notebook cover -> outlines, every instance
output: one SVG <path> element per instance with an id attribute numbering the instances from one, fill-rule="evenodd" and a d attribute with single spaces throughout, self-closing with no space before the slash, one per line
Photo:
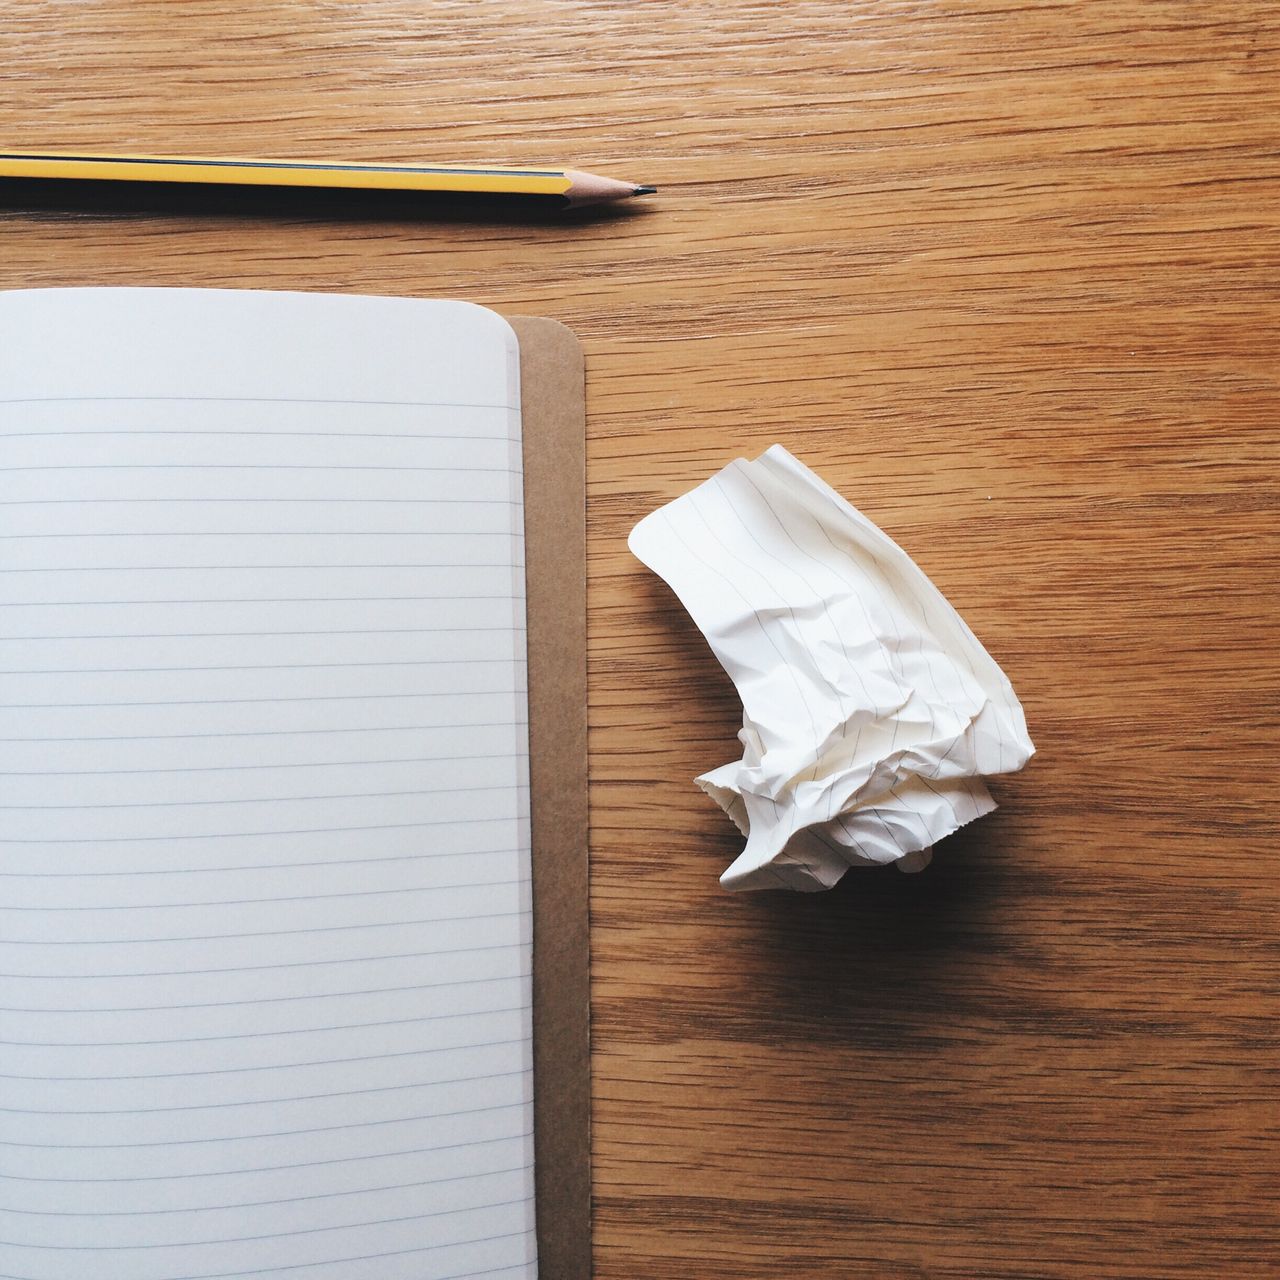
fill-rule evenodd
<path id="1" fill-rule="evenodd" d="M 549 319 L 507 317 L 519 338 L 524 458 L 533 901 L 533 1012 L 537 1238 L 540 1276 L 548 1280 L 589 1280 L 591 1269 L 590 1210 L 590 1096 L 585 525 L 585 421 L 583 356 L 572 331 Z"/>

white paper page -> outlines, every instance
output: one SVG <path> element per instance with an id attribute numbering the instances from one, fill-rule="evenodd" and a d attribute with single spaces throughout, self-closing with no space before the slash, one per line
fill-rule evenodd
<path id="1" fill-rule="evenodd" d="M 468 304 L 224 291 L 66 290 L 0 295 L 0 1269 L 3 1277 L 144 1280 L 534 1277 L 529 852 L 518 350 L 502 319 Z"/>

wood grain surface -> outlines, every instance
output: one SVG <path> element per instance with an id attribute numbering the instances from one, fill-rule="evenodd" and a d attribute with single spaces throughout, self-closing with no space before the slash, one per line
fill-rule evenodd
<path id="1" fill-rule="evenodd" d="M 164 283 L 439 295 L 562 319 L 582 337 L 588 360 L 595 1268 L 602 1280 L 775 1277 L 1272 1277 L 1280 1275 L 1278 802 L 1277 463 L 1280 459 L 1280 9 L 1269 3 L 941 4 L 918 0 L 689 4 L 20 0 L 0 21 L 0 138 L 6 146 L 400 161 L 566 163 L 662 187 L 643 207 L 552 224 L 482 213 L 454 220 L 0 210 L 0 285 Z M 1023 700 L 1039 754 L 1024 774 L 995 782 L 1000 811 L 944 844 L 924 875 L 855 871 L 830 895 L 728 896 L 715 882 L 740 841 L 690 778 L 734 756 L 739 709 L 730 686 L 667 591 L 628 556 L 624 537 L 637 518 L 725 464 L 779 441 L 812 465 L 915 556 L 1004 666 Z"/>

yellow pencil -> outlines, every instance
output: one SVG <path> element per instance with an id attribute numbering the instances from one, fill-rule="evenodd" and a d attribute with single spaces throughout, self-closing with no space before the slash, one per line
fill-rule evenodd
<path id="1" fill-rule="evenodd" d="M 534 195 L 562 197 L 568 207 L 606 203 L 654 192 L 654 188 L 568 169 L 529 169 L 486 166 L 425 166 L 244 159 L 0 152 L 0 178 L 47 180 L 221 184 L 246 186 L 500 195 Z"/>

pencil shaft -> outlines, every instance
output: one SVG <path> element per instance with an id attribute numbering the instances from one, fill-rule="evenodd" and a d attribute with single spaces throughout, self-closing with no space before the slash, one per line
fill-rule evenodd
<path id="1" fill-rule="evenodd" d="M 392 191 L 560 196 L 571 204 L 600 203 L 632 196 L 641 192 L 637 185 L 569 170 L 508 168 L 497 166 L 423 166 L 218 158 L 196 158 L 55 153 L 0 153 L 0 178 L 86 181 L 157 182 Z"/>

